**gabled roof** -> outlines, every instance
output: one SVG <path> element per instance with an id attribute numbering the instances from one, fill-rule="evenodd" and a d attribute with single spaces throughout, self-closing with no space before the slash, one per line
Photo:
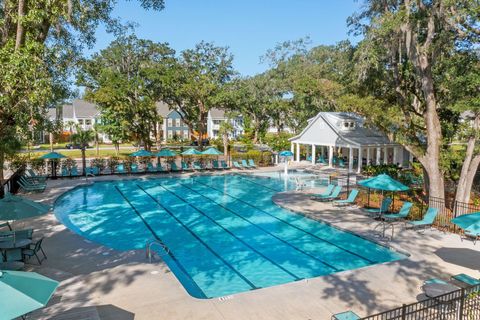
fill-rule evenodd
<path id="1" fill-rule="evenodd" d="M 99 113 L 99 111 L 96 105 L 92 103 L 82 99 L 74 99 L 72 103 L 74 111 L 75 116 L 78 118 L 92 118 L 96 117 Z"/>
<path id="2" fill-rule="evenodd" d="M 171 111 L 169 105 L 162 101 L 158 101 L 160 102 L 156 102 L 156 106 L 158 114 L 164 118 L 166 118 Z"/>
<path id="3" fill-rule="evenodd" d="M 71 104 L 66 104 L 62 106 L 62 109 L 60 115 L 61 118 L 73 118 L 74 113 L 73 109 L 73 105 Z"/>
<path id="4" fill-rule="evenodd" d="M 321 141 L 324 135 L 335 135 L 332 138 L 335 144 L 344 146 L 349 145 L 356 146 L 395 145 L 395 143 L 391 142 L 384 134 L 377 130 L 365 126 L 365 120 L 359 115 L 354 113 L 334 112 L 319 112 L 317 116 L 309 120 L 305 129 L 298 135 L 288 140 L 295 142 L 302 142 L 302 137 L 309 136 L 309 140 L 310 140 L 314 137 L 319 140 L 317 144 L 321 145 L 325 141 Z M 342 126 L 345 121 L 351 121 L 355 122 L 355 127 L 351 129 L 343 130 Z M 310 143 L 315 143 L 316 141 L 307 141 Z M 321 125 L 320 123 L 324 123 L 326 125 Z"/>
<path id="5" fill-rule="evenodd" d="M 216 119 L 224 119 L 225 117 L 225 111 L 221 109 L 215 108 L 213 108 L 209 110 L 211 118 Z"/>

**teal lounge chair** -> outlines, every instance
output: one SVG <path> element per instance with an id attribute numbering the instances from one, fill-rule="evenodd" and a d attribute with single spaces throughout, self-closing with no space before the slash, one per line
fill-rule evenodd
<path id="1" fill-rule="evenodd" d="M 319 194 L 315 194 L 311 197 L 317 197 L 317 196 L 321 197 L 325 197 L 329 196 L 332 192 L 335 186 L 333 184 L 329 184 L 327 187 L 327 188 L 323 193 Z"/>
<path id="2" fill-rule="evenodd" d="M 79 176 L 78 168 L 76 167 L 72 167 L 71 170 L 71 176 Z"/>
<path id="3" fill-rule="evenodd" d="M 466 274 L 460 273 L 462 274 L 459 274 L 452 276 L 452 280 L 454 280 L 460 284 L 460 285 L 468 287 L 480 285 L 480 280 L 472 277 Z"/>
<path id="4" fill-rule="evenodd" d="M 429 279 L 425 281 L 424 280 L 424 284 L 448 284 L 448 282 L 442 279 L 436 278 L 432 278 L 430 279 Z"/>
<path id="5" fill-rule="evenodd" d="M 193 169 L 200 171 L 204 170 L 205 168 L 204 169 L 198 161 L 194 161 L 196 162 L 193 162 Z"/>
<path id="6" fill-rule="evenodd" d="M 222 168 L 225 169 L 230 169 L 230 166 L 227 165 L 226 161 L 222 160 L 221 163 Z"/>
<path id="7" fill-rule="evenodd" d="M 344 312 L 333 315 L 331 319 L 334 320 L 358 320 L 362 318 L 352 311 L 347 311 L 345 312 Z"/>
<path id="8" fill-rule="evenodd" d="M 126 171 L 125 172 L 125 168 L 124 164 L 118 164 L 116 167 L 116 172 L 120 174 L 124 174 Z"/>
<path id="9" fill-rule="evenodd" d="M 136 163 L 132 163 L 134 164 L 131 164 L 131 173 L 137 173 L 139 172 L 138 165 Z"/>
<path id="10" fill-rule="evenodd" d="M 464 229 L 464 236 L 473 240 L 473 244 L 475 245 L 477 240 L 480 238 L 480 233 L 475 226 L 472 227 Z"/>
<path id="11" fill-rule="evenodd" d="M 147 172 L 154 173 L 152 172 L 156 172 L 156 170 L 154 166 L 153 166 L 151 162 L 148 162 L 147 165 Z"/>
<path id="12" fill-rule="evenodd" d="M 241 165 L 245 168 L 249 169 L 254 168 L 250 166 L 245 159 L 242 159 L 241 161 Z"/>
<path id="13" fill-rule="evenodd" d="M 392 199 L 388 197 L 382 200 L 381 206 L 379 209 L 375 208 L 365 209 L 365 210 L 368 214 L 372 216 L 377 217 L 387 212 L 392 202 Z"/>
<path id="14" fill-rule="evenodd" d="M 355 204 L 356 197 L 358 196 L 359 191 L 356 189 L 352 189 L 347 199 L 343 200 L 337 200 L 333 201 L 334 204 L 339 205 L 348 205 Z"/>
<path id="15" fill-rule="evenodd" d="M 94 176 L 100 175 L 100 168 L 96 166 L 92 166 L 94 167 L 91 167 L 91 174 L 96 175 Z"/>
<path id="16" fill-rule="evenodd" d="M 223 169 L 219 164 L 218 160 L 213 160 L 212 163 L 212 168 L 217 170 L 221 170 Z"/>
<path id="17" fill-rule="evenodd" d="M 257 168 L 257 167 L 253 159 L 249 159 L 248 162 L 248 164 L 251 165 L 249 166 L 253 168 Z"/>
<path id="18" fill-rule="evenodd" d="M 331 194 L 329 195 L 324 196 L 320 195 L 315 195 L 311 198 L 314 200 L 321 201 L 332 201 L 338 198 L 341 192 L 342 188 L 341 186 L 335 186 Z"/>
<path id="19" fill-rule="evenodd" d="M 27 176 L 30 181 L 32 179 L 37 181 L 40 182 L 45 182 L 47 178 L 46 176 L 37 175 L 32 169 L 27 169 L 26 172 L 26 178 Z"/>
<path id="20" fill-rule="evenodd" d="M 70 176 L 70 173 L 68 169 L 64 167 L 63 169 L 62 167 L 61 174 L 63 177 L 67 177 Z"/>
<path id="21" fill-rule="evenodd" d="M 42 192 L 45 190 L 46 186 L 47 185 L 33 185 L 26 183 L 25 183 L 21 180 L 19 180 L 18 183 L 22 189 L 26 192 Z"/>
<path id="22" fill-rule="evenodd" d="M 429 207 L 422 220 L 410 221 L 407 222 L 407 225 L 411 226 L 413 228 L 421 228 L 426 229 L 426 227 L 431 227 L 438 213 L 438 208 L 435 208 Z"/>
<path id="23" fill-rule="evenodd" d="M 413 205 L 411 202 L 404 202 L 401 208 L 398 213 L 394 214 L 386 214 L 382 216 L 387 220 L 391 220 L 395 221 L 405 219 L 407 218 L 410 212 Z"/>
<path id="24" fill-rule="evenodd" d="M 28 180 L 23 176 L 21 176 L 20 179 L 21 182 L 28 186 L 41 186 L 45 187 L 46 185 L 46 183 L 44 182 L 38 182 L 30 180 Z"/>
<path id="25" fill-rule="evenodd" d="M 175 162 L 171 162 L 170 167 L 171 167 L 171 171 L 174 172 L 178 172 L 182 170 L 178 168 Z"/>
<path id="26" fill-rule="evenodd" d="M 345 165 L 345 161 L 343 159 L 339 159 L 338 164 L 340 168 L 344 168 L 346 167 Z"/>
<path id="27" fill-rule="evenodd" d="M 237 169 L 244 169 L 237 161 L 233 161 L 233 167 Z"/>
<path id="28" fill-rule="evenodd" d="M 156 168 L 157 172 L 167 172 L 169 171 L 160 164 L 162 163 L 157 163 L 157 164 Z"/>
<path id="29" fill-rule="evenodd" d="M 194 170 L 190 167 L 189 167 L 187 163 L 183 161 L 181 161 L 182 170 L 185 171 L 191 171 Z"/>
<path id="30" fill-rule="evenodd" d="M 325 159 L 323 155 L 320 155 L 317 161 L 317 163 L 324 164 L 326 163 Z"/>

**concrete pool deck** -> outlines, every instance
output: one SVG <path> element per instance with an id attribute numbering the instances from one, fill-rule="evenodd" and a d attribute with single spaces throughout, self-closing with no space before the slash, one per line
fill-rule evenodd
<path id="1" fill-rule="evenodd" d="M 480 245 L 474 246 L 471 241 L 461 241 L 459 235 L 445 234 L 435 229 L 428 230 L 423 234 L 399 226 L 395 231 L 395 238 L 387 244 L 395 249 L 407 252 L 410 256 L 406 259 L 243 293 L 221 298 L 202 300 L 190 297 L 176 278 L 160 260 L 148 264 L 144 250 L 130 251 L 116 251 L 87 241 L 66 228 L 51 213 L 19 224 L 35 229 L 34 237 L 45 236 L 43 247 L 49 257 L 40 266 L 28 265 L 28 270 L 33 270 L 62 282 L 47 308 L 33 314 L 31 318 L 64 320 L 83 319 L 267 319 L 329 319 L 333 313 L 352 310 L 363 316 L 416 301 L 422 293 L 421 286 L 423 281 L 432 277 L 447 278 L 453 274 L 464 273 L 480 278 Z M 355 208 L 338 208 L 309 199 L 308 190 L 303 192 L 288 192 L 276 194 L 272 200 L 279 205 L 333 225 L 375 239 L 372 230 L 376 222 Z M 58 196 L 76 186 L 94 181 L 131 178 L 139 178 L 139 176 L 107 176 L 90 179 L 49 180 L 47 191 L 40 194 L 28 194 L 30 198 L 52 204 Z"/>

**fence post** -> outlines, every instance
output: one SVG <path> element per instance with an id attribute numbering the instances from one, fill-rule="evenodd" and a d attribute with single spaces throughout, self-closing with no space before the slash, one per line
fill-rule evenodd
<path id="1" fill-rule="evenodd" d="M 406 308 L 407 306 L 408 305 L 404 304 L 402 306 L 402 318 L 400 319 L 405 320 L 406 318 Z"/>
<path id="2" fill-rule="evenodd" d="M 462 288 L 461 291 L 461 295 L 459 311 L 459 320 L 462 320 L 463 318 L 463 314 L 465 298 L 465 288 Z"/>

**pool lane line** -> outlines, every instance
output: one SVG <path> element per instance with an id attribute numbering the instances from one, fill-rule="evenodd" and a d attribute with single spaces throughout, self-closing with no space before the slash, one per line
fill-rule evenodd
<path id="1" fill-rule="evenodd" d="M 264 210 L 257 207 L 249 203 L 242 199 L 232 195 L 227 192 L 223 193 L 232 198 L 237 200 L 270 216 L 292 227 L 301 231 L 318 239 L 322 241 L 330 244 L 342 250 L 360 258 L 370 263 L 375 264 L 380 262 L 378 262 L 362 256 L 348 249 L 342 247 L 328 240 L 322 238 L 312 233 L 292 224 L 291 223 L 273 215 Z M 208 184 L 199 181 L 195 179 L 194 181 L 207 187 L 215 190 L 219 192 L 224 192 Z"/>
<path id="2" fill-rule="evenodd" d="M 295 250 L 309 257 L 310 258 L 319 262 L 334 270 L 336 272 L 344 271 L 345 270 L 334 266 L 303 250 L 291 244 L 256 224 L 225 206 L 212 199 L 207 197 L 203 195 L 197 191 L 181 183 L 177 182 L 181 185 L 205 198 L 237 216 L 243 220 L 249 223 L 260 230 L 276 239 Z"/>
<path id="3" fill-rule="evenodd" d="M 182 226 L 196 239 L 202 244 L 214 255 L 243 280 L 245 282 L 253 289 L 257 289 L 262 288 L 255 285 L 231 265 L 226 261 L 207 244 L 194 232 L 189 228 L 182 222 L 168 209 L 164 206 L 148 192 L 144 188 L 137 184 L 137 187 L 145 193 L 149 197 L 154 201 Z"/>
<path id="4" fill-rule="evenodd" d="M 276 192 L 281 192 L 284 190 L 280 189 L 277 189 L 258 182 L 254 181 L 245 177 L 248 175 L 244 174 L 235 174 L 235 176 L 237 176 L 244 180 L 248 181 L 255 184 L 259 185 L 267 189 L 269 189 Z M 268 177 L 267 177 L 266 179 L 272 179 Z M 264 179 L 263 177 L 262 179 Z"/>
<path id="5" fill-rule="evenodd" d="M 286 273 L 293 277 L 296 281 L 304 279 L 304 278 L 299 277 L 286 269 L 266 256 L 250 245 L 243 240 L 239 238 L 232 232 L 225 228 L 212 218 L 205 214 L 202 210 L 198 208 L 194 205 L 188 202 L 184 199 L 180 197 L 175 193 L 170 190 L 161 184 L 156 184 L 161 187 L 167 191 L 186 204 L 193 208 L 208 219 L 239 241 L 252 251 L 256 253 Z M 182 186 L 184 184 L 178 183 Z"/>
<path id="6" fill-rule="evenodd" d="M 168 249 L 168 248 L 163 241 L 146 221 L 134 206 L 117 186 L 116 185 L 114 186 L 117 191 L 130 206 L 132 209 L 138 216 L 142 221 L 147 228 L 152 234 L 156 240 L 160 242 L 164 247 Z M 175 256 L 170 250 L 166 251 L 166 252 L 168 256 L 169 255 L 179 268 L 192 283 L 201 294 L 206 298 L 208 298 L 204 291 L 200 288 L 187 271 Z"/>

